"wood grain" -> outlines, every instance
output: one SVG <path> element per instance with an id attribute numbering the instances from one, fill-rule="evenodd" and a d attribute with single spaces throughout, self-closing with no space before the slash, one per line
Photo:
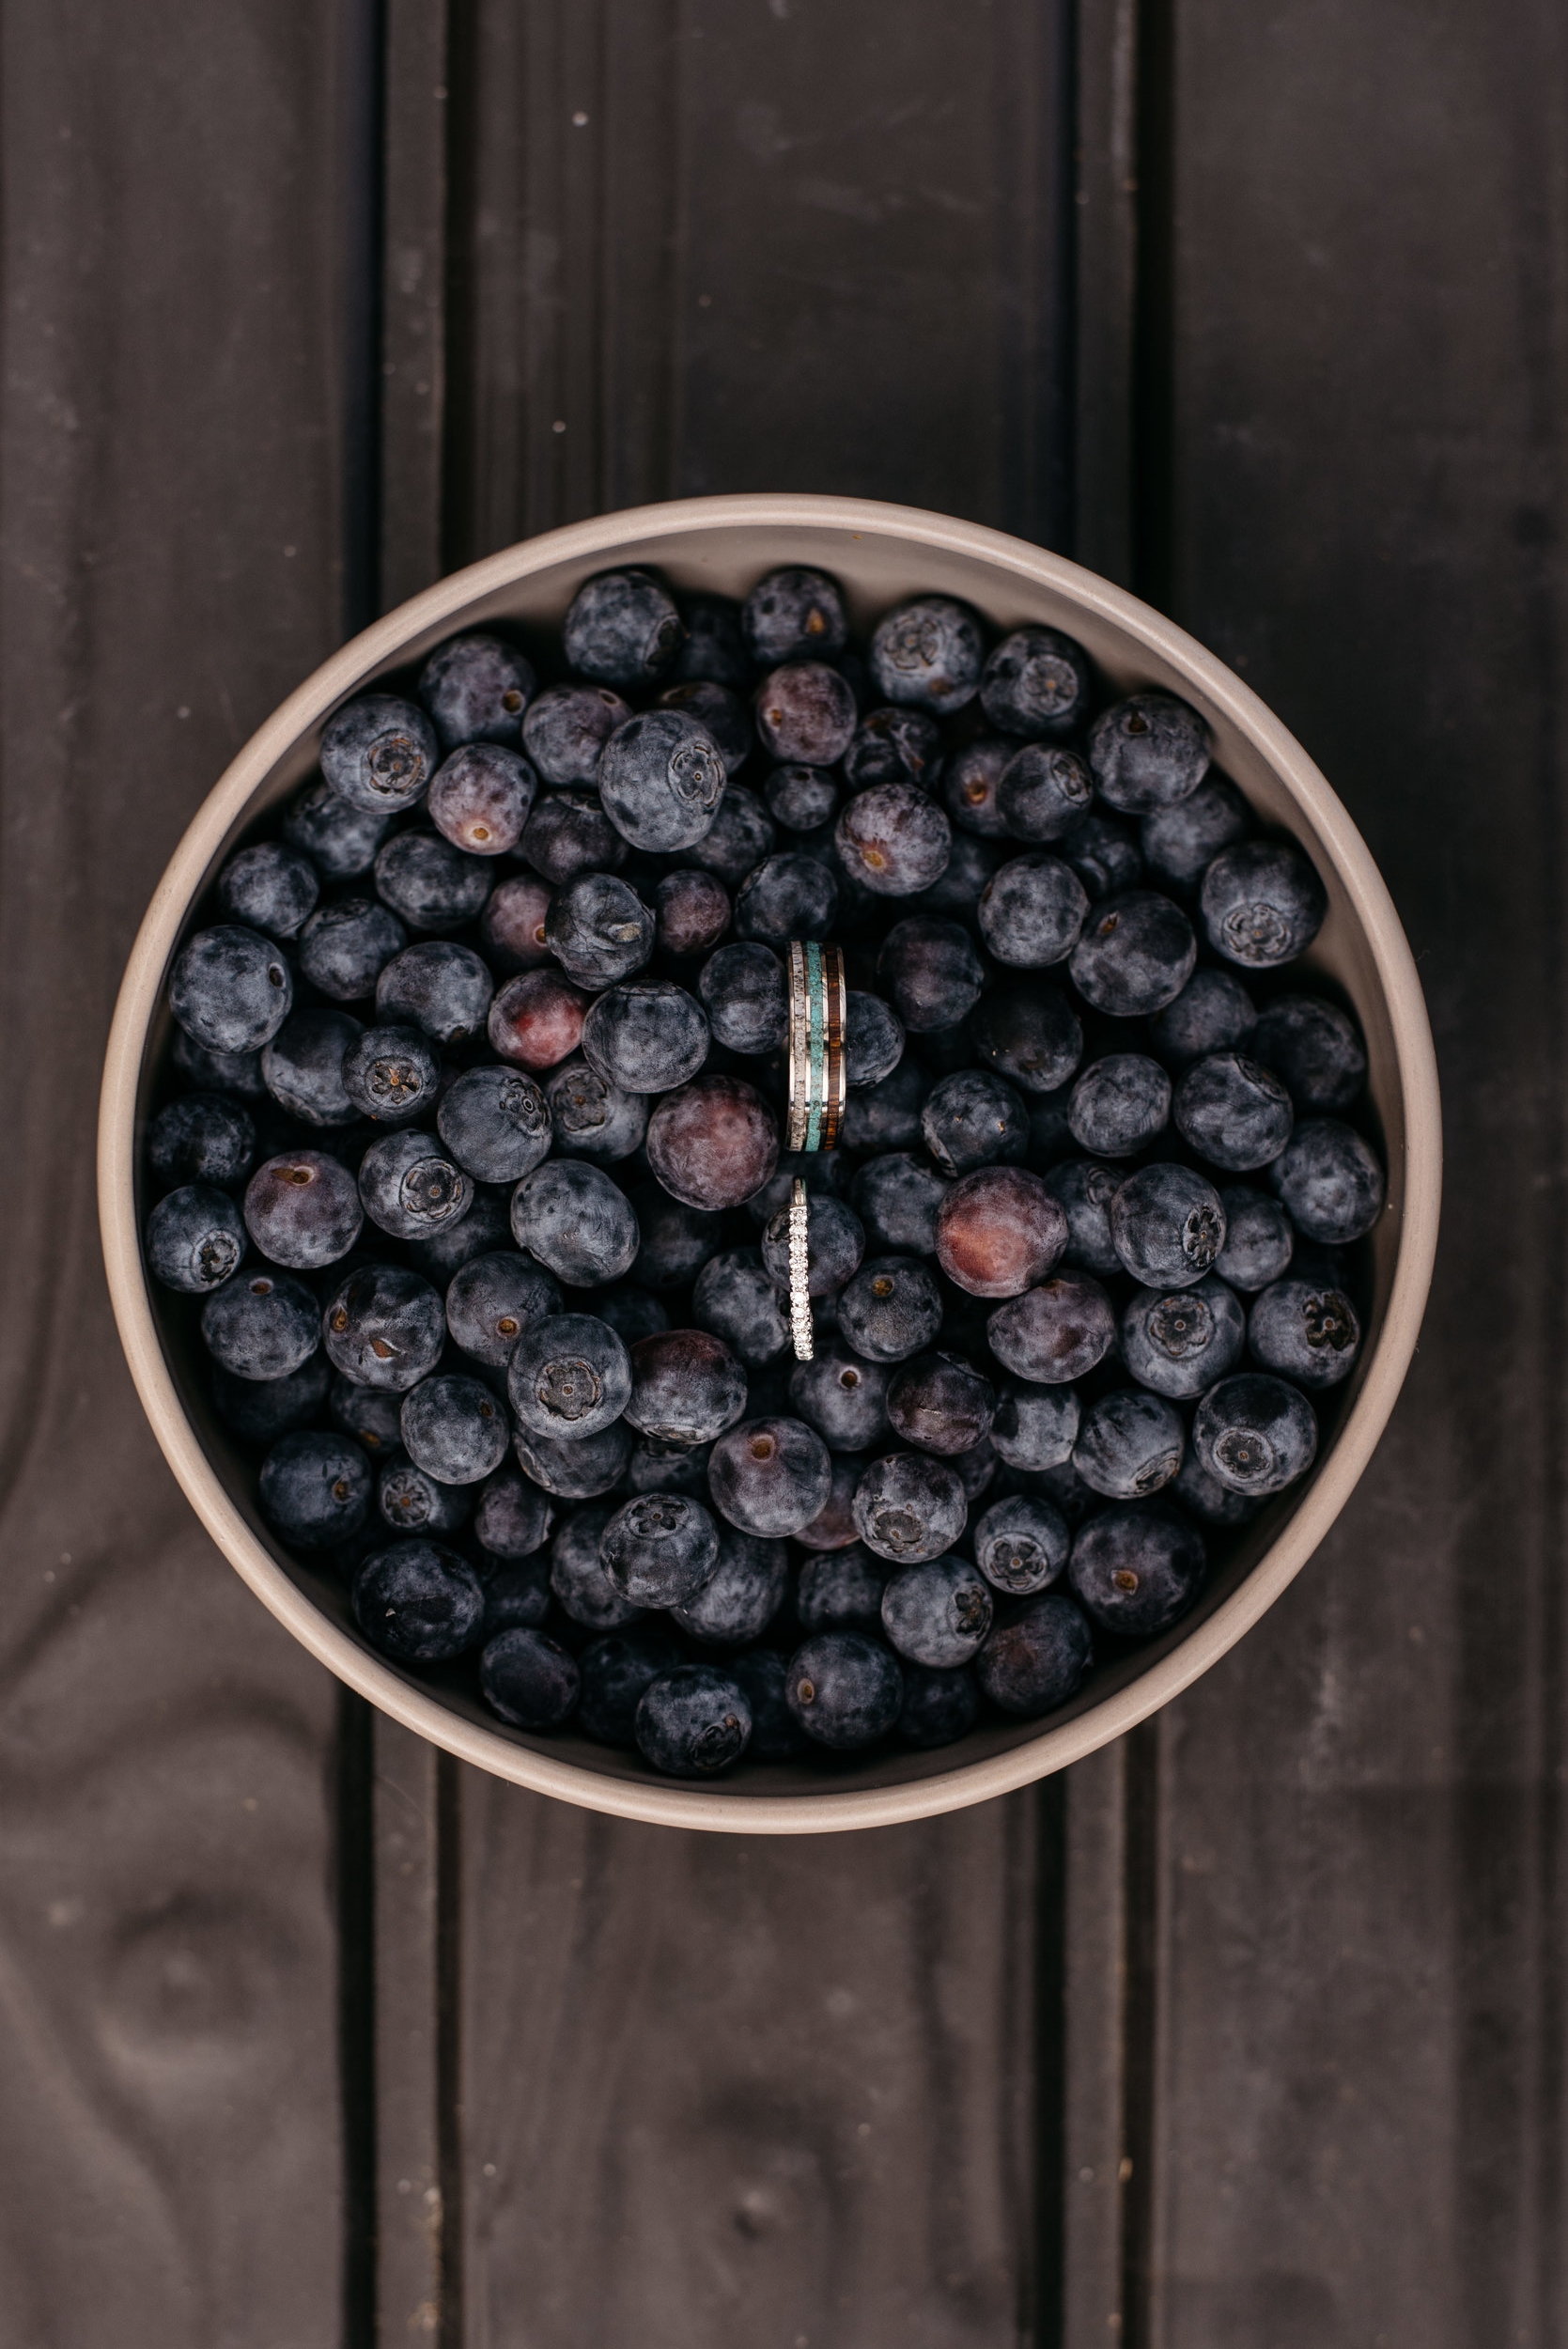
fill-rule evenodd
<path id="1" fill-rule="evenodd" d="M 1172 592 L 1176 615 L 1236 664 L 1319 756 L 1381 860 L 1422 967 L 1442 1063 L 1449 1155 L 1444 1241 L 1419 1361 L 1380 1455 L 1331 1542 L 1260 1629 L 1166 1717 L 1159 1790 L 1164 1971 L 1155 2123 L 1158 2160 L 1147 2339 L 1161 2349 L 1418 2349 L 1563 2338 L 1563 601 L 1568 201 L 1563 19 L 1537 0 L 1413 9 L 1283 4 L 1176 8 Z"/>
<path id="2" fill-rule="evenodd" d="M 336 132 L 349 36 L 340 8 L 285 12 L 238 0 L 103 8 L 65 1 L 0 19 L 0 284 L 7 365 L 0 397 L 0 997 L 12 1132 L 26 1138 L 5 1222 L 7 1310 L 0 1353 L 0 1490 L 8 1595 L 0 1646 L 0 2004 L 7 2092 L 0 2108 L 0 2296 L 8 2341 L 200 2348 L 335 2343 L 342 2327 L 331 1685 L 267 1620 L 198 1531 L 159 1459 L 127 1379 L 103 1294 L 92 1192 L 98 1063 L 122 958 L 165 855 L 233 748 L 341 632 L 344 548 L 343 146 Z"/>

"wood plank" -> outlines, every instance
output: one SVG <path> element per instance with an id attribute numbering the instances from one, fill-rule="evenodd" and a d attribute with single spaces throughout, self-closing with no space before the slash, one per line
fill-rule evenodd
<path id="1" fill-rule="evenodd" d="M 1478 2341 L 1545 2343 L 1563 2337 L 1562 1553 L 1564 1387 L 1562 540 L 1568 240 L 1564 22 L 1538 0 L 1408 9 L 1281 2 L 1176 10 L 1174 611 L 1243 671 L 1319 756 L 1382 862 L 1421 964 L 1444 1072 L 1450 1174 L 1438 1278 L 1408 1390 L 1366 1483 L 1324 1551 L 1246 1645 L 1172 1709 L 1161 1778 L 1161 1890 L 1170 1950 L 1155 2113 L 1159 2163 L 1147 2339 L 1163 2349 L 1446 2349 Z"/>
<path id="2" fill-rule="evenodd" d="M 1060 1797 L 1054 1788 L 920 1828 L 802 1843 L 686 1836 L 589 1818 L 463 1772 L 459 1944 L 464 2338 L 471 2344 L 777 2341 L 999 2344 L 1057 2338 L 1058 2116 L 1036 2109 L 1033 2077 L 1061 2025 Z M 660 495 L 753 486 L 860 489 L 1041 532 L 1062 521 L 1068 376 L 1060 330 L 1067 212 L 1062 17 L 1006 0 L 973 14 L 971 72 L 951 74 L 952 14 L 930 0 L 843 15 L 814 0 L 736 14 L 705 5 L 509 8 L 480 0 L 453 85 L 465 153 L 449 381 L 450 545 L 468 556 L 571 516 Z"/>
<path id="3" fill-rule="evenodd" d="M 0 1758 L 5 1898 L 0 1968 L 7 2094 L 0 2108 L 0 2294 L 10 2341 L 197 2348 L 337 2342 L 342 2327 L 332 1684 L 267 1618 L 206 1540 L 162 1464 L 131 1390 L 104 1297 L 92 1189 L 98 1065 L 132 931 L 176 838 L 235 747 L 341 633 L 345 540 L 345 8 L 282 11 L 244 0 L 103 8 L 65 0 L 0 22 L 1 281 L 8 366 L 0 400 L 0 1019 L 10 1041 L 8 1112 L 28 1169 L 8 1209 L 0 1431 L 8 1605 L 0 1655 L 8 1699 Z"/>

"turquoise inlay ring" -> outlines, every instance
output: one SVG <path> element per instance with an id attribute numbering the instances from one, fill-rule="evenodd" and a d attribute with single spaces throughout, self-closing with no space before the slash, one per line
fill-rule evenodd
<path id="1" fill-rule="evenodd" d="M 790 942 L 787 951 L 789 1025 L 788 1081 L 789 1085 L 788 1148 L 793 1152 L 831 1149 L 837 1144 L 846 1101 L 845 1034 L 846 1019 L 846 997 L 843 956 L 838 947 L 810 941 Z"/>

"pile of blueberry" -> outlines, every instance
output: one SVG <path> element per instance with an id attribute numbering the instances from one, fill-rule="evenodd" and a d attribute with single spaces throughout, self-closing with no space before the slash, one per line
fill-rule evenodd
<path id="1" fill-rule="evenodd" d="M 206 1341 L 216 1412 L 256 1460 L 258 1509 L 284 1546 L 344 1576 L 363 1635 L 392 1659 L 471 1678 L 501 1719 L 534 1733 L 569 1722 L 669 1773 L 961 1738 L 984 1717 L 1038 1718 L 1070 1699 L 1094 1661 L 1169 1628 L 1193 1602 L 1221 1539 L 1312 1466 L 1322 1408 L 1358 1359 L 1360 1243 L 1384 1209 L 1384 1170 L 1364 1134 L 1364 1047 L 1344 1008 L 1287 972 L 1325 918 L 1323 884 L 1296 842 L 1261 832 L 1191 708 L 1154 690 L 1108 702 L 1077 644 L 1040 625 L 993 640 L 973 610 L 936 595 L 891 610 L 859 649 L 831 577 L 785 568 L 737 603 L 621 569 L 580 587 L 557 645 L 471 632 L 339 709 L 322 731 L 319 777 L 229 863 L 170 973 L 173 1047 L 147 1141 L 147 1260 Z M 846 953 L 848 1111 L 836 1152 L 782 1157 L 786 941 L 831 937 Z M 788 1332 L 788 1199 L 796 1174 L 808 1185 L 815 1358 L 797 1362 Z"/>

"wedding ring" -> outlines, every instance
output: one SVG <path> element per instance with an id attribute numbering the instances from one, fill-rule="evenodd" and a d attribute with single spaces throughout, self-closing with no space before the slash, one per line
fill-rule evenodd
<path id="1" fill-rule="evenodd" d="M 788 1148 L 792 1153 L 836 1147 L 844 1113 L 846 1092 L 845 1048 L 846 996 L 843 954 L 838 947 L 811 941 L 790 942 L 787 951 L 789 1018 L 788 1093 Z"/>
<path id="2" fill-rule="evenodd" d="M 791 1330 L 796 1358 L 804 1362 L 814 1357 L 814 1329 L 809 1292 L 808 1226 L 808 1195 L 803 1182 L 798 1175 L 793 1182 L 790 1207 L 788 1246 L 790 1288 Z"/>

